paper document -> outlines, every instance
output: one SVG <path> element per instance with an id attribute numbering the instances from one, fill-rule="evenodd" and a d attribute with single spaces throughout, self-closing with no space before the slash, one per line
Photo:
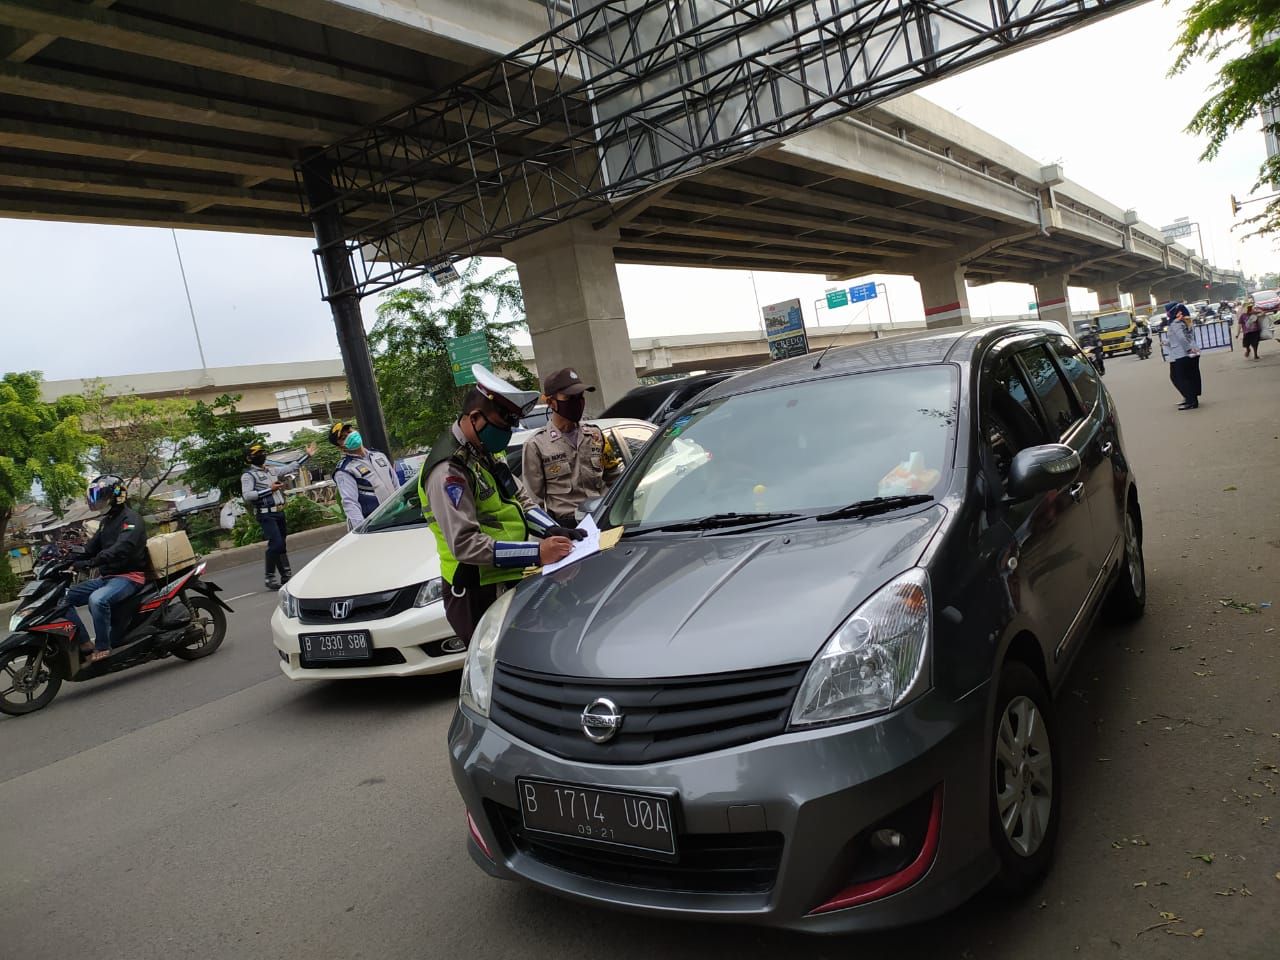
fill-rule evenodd
<path id="1" fill-rule="evenodd" d="M 586 532 L 586 537 L 578 541 L 574 541 L 572 551 L 562 560 L 546 565 L 542 569 L 542 574 L 546 575 L 586 557 L 600 552 L 600 532 L 593 518 L 589 515 L 579 523 L 578 528 Z"/>

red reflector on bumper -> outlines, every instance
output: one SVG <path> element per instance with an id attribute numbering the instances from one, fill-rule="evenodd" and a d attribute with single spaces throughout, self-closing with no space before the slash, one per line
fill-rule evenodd
<path id="1" fill-rule="evenodd" d="M 468 810 L 466 816 L 469 833 L 472 839 L 479 847 L 488 859 L 493 860 L 493 856 L 478 828 L 476 822 Z"/>
<path id="2" fill-rule="evenodd" d="M 935 859 L 939 840 L 942 812 L 943 788 L 940 783 L 935 789 L 925 839 L 918 854 L 908 866 L 894 874 L 849 886 L 828 901 L 810 911 L 810 916 L 842 909 L 874 901 L 900 891 L 917 882 L 927 871 Z"/>

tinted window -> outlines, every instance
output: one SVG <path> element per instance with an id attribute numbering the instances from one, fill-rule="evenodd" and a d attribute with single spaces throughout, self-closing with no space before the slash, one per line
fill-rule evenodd
<path id="1" fill-rule="evenodd" d="M 1026 370 L 1032 388 L 1040 400 L 1055 440 L 1069 431 L 1079 418 L 1075 405 L 1046 347 L 1036 347 L 1020 352 L 1018 356 Z"/>
<path id="2" fill-rule="evenodd" d="M 1085 356 L 1079 346 L 1073 342 L 1063 339 L 1055 339 L 1053 347 L 1063 374 L 1074 386 L 1077 394 L 1086 410 L 1092 410 L 1096 403 L 1100 392 L 1100 384 L 1091 364 Z"/>
<path id="3" fill-rule="evenodd" d="M 1021 372 L 1008 356 L 996 363 L 989 376 L 982 415 L 984 438 L 994 454 L 997 467 L 1003 479 L 1007 479 L 1009 467 L 1015 454 L 1022 449 L 1047 442 L 1044 429 Z"/>
<path id="4" fill-rule="evenodd" d="M 835 377 L 825 380 L 789 384 L 715 400 L 680 412 L 624 475 L 610 513 L 609 523 L 646 526 L 688 520 L 725 512 L 816 512 L 859 500 L 908 493 L 937 493 L 944 489 L 951 462 L 957 398 L 957 375 L 953 367 L 941 365 Z"/>
<path id="5" fill-rule="evenodd" d="M 626 444 L 628 461 L 635 458 L 656 430 L 653 428 L 636 425 L 628 425 L 616 428 L 615 432 Z"/>

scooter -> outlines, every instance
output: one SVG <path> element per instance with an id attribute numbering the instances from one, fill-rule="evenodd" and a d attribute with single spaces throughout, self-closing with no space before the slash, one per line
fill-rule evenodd
<path id="1" fill-rule="evenodd" d="M 142 590 L 115 610 L 112 635 L 118 637 L 109 657 L 92 664 L 79 647 L 86 639 L 66 616 L 65 596 L 75 580 L 74 556 L 60 551 L 36 567 L 36 579 L 23 588 L 10 623 L 11 632 L 0 644 L 0 713 L 16 716 L 37 712 L 53 700 L 64 681 L 82 682 L 170 656 L 190 662 L 214 654 L 226 636 L 228 605 L 217 596 L 222 588 L 202 578 L 206 563 L 201 561 L 163 581 L 149 580 Z"/>
<path id="2" fill-rule="evenodd" d="M 1105 376 L 1105 354 L 1103 348 L 1100 343 L 1096 341 L 1085 346 L 1085 352 L 1097 372 L 1099 376 Z"/>

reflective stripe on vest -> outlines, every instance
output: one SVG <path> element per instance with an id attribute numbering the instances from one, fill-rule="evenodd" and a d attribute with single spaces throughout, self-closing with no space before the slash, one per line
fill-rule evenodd
<path id="1" fill-rule="evenodd" d="M 449 457 L 449 464 L 467 472 L 476 508 L 477 522 L 482 532 L 496 541 L 524 542 L 529 536 L 522 508 L 517 502 L 503 499 L 491 474 L 479 463 L 461 462 L 455 457 Z M 452 585 L 459 565 L 430 509 L 424 482 L 438 463 L 424 463 L 418 478 L 418 493 L 424 516 L 435 536 L 443 579 Z M 484 585 L 522 579 L 524 573 L 523 568 L 497 568 L 489 564 L 477 565 L 480 583 Z M 482 490 L 490 491 L 484 498 L 480 496 Z"/>
<path id="2" fill-rule="evenodd" d="M 344 457 L 336 469 L 351 477 L 357 484 L 357 497 L 362 516 L 366 518 L 379 506 L 379 502 L 374 485 L 368 476 L 369 470 L 367 466 L 358 463 L 357 467 L 364 467 L 364 472 L 348 469 L 348 465 L 352 463 L 354 458 Z"/>

